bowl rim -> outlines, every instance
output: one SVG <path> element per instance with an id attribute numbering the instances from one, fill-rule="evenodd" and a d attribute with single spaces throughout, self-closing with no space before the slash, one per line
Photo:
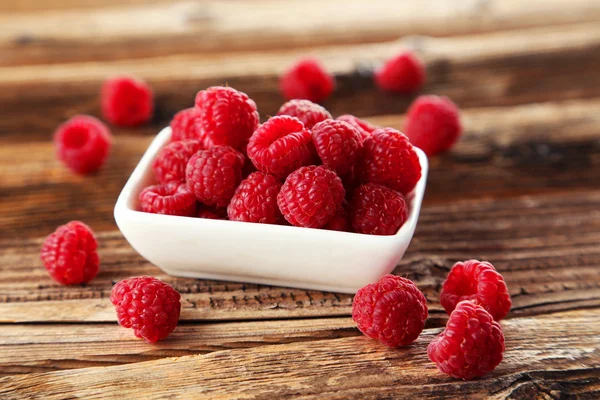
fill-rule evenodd
<path id="1" fill-rule="evenodd" d="M 167 144 L 171 136 L 171 127 L 166 127 L 158 133 L 146 150 L 125 184 L 119 195 L 114 208 L 114 216 L 118 226 L 121 221 L 126 220 L 141 223 L 154 224 L 182 224 L 192 227 L 230 226 L 235 229 L 249 230 L 255 233 L 263 232 L 267 234 L 287 234 L 294 233 L 303 236 L 307 235 L 324 240 L 330 239 L 355 238 L 365 241 L 387 242 L 391 241 L 395 242 L 401 240 L 407 232 L 414 231 L 419 216 L 426 185 L 429 164 L 426 154 L 420 149 L 415 147 L 421 166 L 421 177 L 414 188 L 406 197 L 410 203 L 409 215 L 406 221 L 395 235 L 373 235 L 322 229 L 308 228 L 299 229 L 294 226 L 252 223 L 237 221 L 196 218 L 148 213 L 137 210 L 128 205 L 138 201 L 131 198 L 141 190 L 140 185 L 158 152 Z"/>

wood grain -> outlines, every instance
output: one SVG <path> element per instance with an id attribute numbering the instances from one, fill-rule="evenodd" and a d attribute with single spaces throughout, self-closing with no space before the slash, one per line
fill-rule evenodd
<path id="1" fill-rule="evenodd" d="M 64 393 L 88 399 L 122 396 L 150 399 L 163 398 L 265 398 L 281 397 L 290 398 L 385 398 L 389 397 L 410 399 L 424 396 L 456 399 L 456 389 L 463 397 L 518 398 L 556 398 L 577 397 L 592 399 L 600 395 L 600 326 L 597 322 L 600 310 L 592 309 L 551 315 L 535 318 L 521 318 L 503 322 L 507 348 L 503 361 L 495 371 L 478 380 L 460 383 L 438 372 L 426 356 L 426 346 L 439 330 L 426 330 L 413 346 L 400 349 L 389 349 L 364 337 L 349 338 L 261 347 L 253 349 L 220 351 L 205 355 L 163 359 L 130 365 L 94 368 L 0 378 L 0 395 L 10 399 L 38 398 L 47 400 L 63 398 Z"/>
<path id="2" fill-rule="evenodd" d="M 300 56 L 311 54 L 320 57 L 328 69 L 337 76 L 337 91 L 324 105 L 335 115 L 349 113 L 361 116 L 403 113 L 415 96 L 397 96 L 384 94 L 374 86 L 371 75 L 373 67 L 402 48 L 410 47 L 419 51 L 427 65 L 428 79 L 422 92 L 450 96 L 461 108 L 502 106 L 600 96 L 600 24 L 593 23 L 447 38 L 414 37 L 388 43 L 274 51 L 266 53 L 232 53 L 212 55 L 187 55 L 108 62 L 87 62 L 51 65 L 0 67 L 0 135 L 49 137 L 57 126 L 76 113 L 100 115 L 98 95 L 103 79 L 118 73 L 130 73 L 148 79 L 156 93 L 156 112 L 151 125 L 140 130 L 127 130 L 131 134 L 155 133 L 169 122 L 174 113 L 192 105 L 197 91 L 213 85 L 227 84 L 248 93 L 257 103 L 263 118 L 275 114 L 283 101 L 279 93 L 278 79 L 282 71 Z M 32 114 L 27 118 L 13 118 L 25 109 L 44 111 Z"/>

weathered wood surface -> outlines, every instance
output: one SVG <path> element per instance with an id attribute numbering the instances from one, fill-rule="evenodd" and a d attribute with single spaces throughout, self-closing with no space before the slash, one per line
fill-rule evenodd
<path id="1" fill-rule="evenodd" d="M 186 399 L 203 397 L 220 398 L 370 398 L 390 397 L 412 399 L 420 396 L 455 398 L 459 395 L 475 398 L 542 398 L 575 397 L 593 399 L 600 396 L 600 309 L 592 309 L 551 315 L 535 318 L 519 318 L 503 322 L 507 349 L 503 363 L 492 373 L 476 381 L 461 383 L 439 373 L 427 358 L 426 347 L 439 329 L 426 330 L 412 346 L 400 349 L 389 349 L 364 337 L 347 338 L 259 347 L 251 349 L 218 351 L 207 355 L 178 357 L 121 366 L 100 367 L 6 378 L 0 378 L 0 395 L 13 399 L 62 399 L 67 392 L 69 396 L 90 399 L 127 395 L 132 398 L 156 399 L 165 397 Z"/>

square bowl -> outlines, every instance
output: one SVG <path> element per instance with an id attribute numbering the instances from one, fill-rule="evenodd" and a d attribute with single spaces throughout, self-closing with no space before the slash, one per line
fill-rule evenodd
<path id="1" fill-rule="evenodd" d="M 420 149 L 416 149 L 422 168 L 422 176 L 415 188 L 407 197 L 409 208 L 408 219 L 395 235 L 380 236 L 286 226 L 162 215 L 137 211 L 139 193 L 145 187 L 154 183 L 151 165 L 156 155 L 169 141 L 171 134 L 170 128 L 165 128 L 156 136 L 127 182 L 117 200 L 114 211 L 115 219 L 119 228 L 132 247 L 142 256 L 171 275 L 186 277 L 245 282 L 346 293 L 355 293 L 358 289 L 392 271 L 404 254 L 412 238 L 417 222 L 425 189 L 428 169 L 427 157 Z"/>

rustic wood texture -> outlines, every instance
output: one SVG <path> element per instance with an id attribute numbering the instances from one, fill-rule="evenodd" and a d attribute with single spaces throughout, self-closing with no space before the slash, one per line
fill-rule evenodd
<path id="1" fill-rule="evenodd" d="M 166 397 L 180 399 L 205 396 L 213 398 L 323 398 L 381 398 L 385 392 L 396 398 L 414 399 L 420 396 L 455 398 L 459 389 L 460 396 L 502 398 L 551 398 L 573 396 L 592 399 L 600 395 L 600 311 L 596 309 L 557 314 L 534 318 L 520 318 L 503 322 L 507 348 L 503 363 L 492 373 L 483 378 L 457 386 L 456 381 L 439 373 L 427 358 L 426 346 L 439 330 L 426 330 L 412 346 L 401 349 L 389 349 L 364 337 L 336 339 L 306 343 L 295 343 L 241 350 L 218 351 L 207 355 L 179 357 L 128 365 L 28 375 L 20 377 L 0 378 L 0 395 L 16 399 L 62 399 L 65 393 L 75 397 L 90 399 L 120 396 L 124 393 L 133 398 L 156 399 Z"/>

